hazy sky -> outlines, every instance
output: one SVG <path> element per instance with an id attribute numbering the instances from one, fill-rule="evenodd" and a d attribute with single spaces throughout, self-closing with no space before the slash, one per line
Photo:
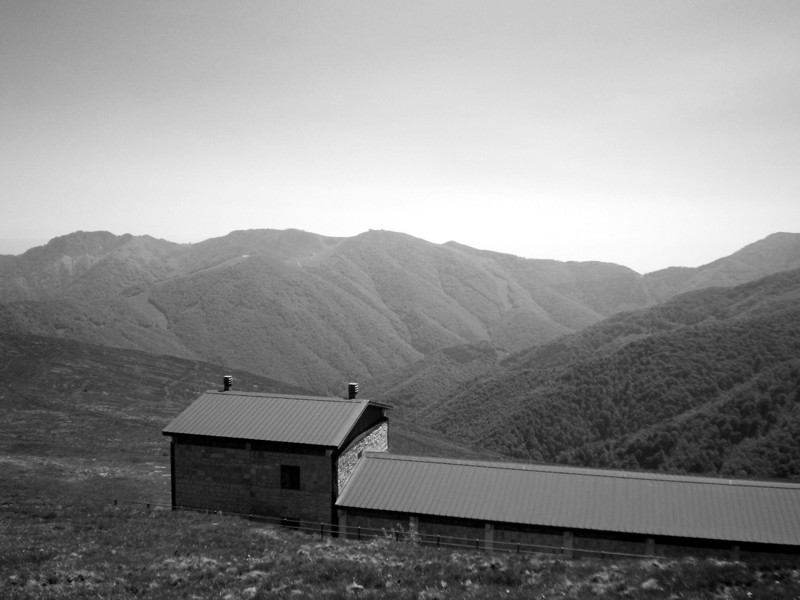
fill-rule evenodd
<path id="1" fill-rule="evenodd" d="M 700 266 L 776 231 L 800 231 L 800 1 L 663 0 L 385 1 L 160 1 L 1 0 L 0 13 L 0 253 L 15 253 L 76 229 L 146 234 L 178 242 L 194 242 L 244 228 L 297 228 L 332 236 L 351 236 L 372 228 L 402 231 L 436 243 L 448 241 L 535 258 L 612 261 L 645 272 L 672 265 Z"/>

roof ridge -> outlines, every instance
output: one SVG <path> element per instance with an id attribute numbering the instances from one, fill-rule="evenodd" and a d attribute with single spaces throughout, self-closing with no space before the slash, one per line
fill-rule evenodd
<path id="1" fill-rule="evenodd" d="M 369 399 L 352 399 L 339 397 L 325 396 L 300 395 L 296 394 L 285 394 L 269 392 L 259 392 L 237 391 L 231 390 L 227 391 L 216 389 L 212 390 L 206 390 L 203 394 L 209 394 L 229 396 L 244 396 L 253 397 L 280 398 L 300 400 L 332 401 L 350 403 L 370 403 Z"/>
<path id="2" fill-rule="evenodd" d="M 752 480 L 706 476 L 636 471 L 615 470 L 586 467 L 575 467 L 567 465 L 557 465 L 488 461 L 442 457 L 431 457 L 407 455 L 398 455 L 385 452 L 366 452 L 365 457 L 389 460 L 398 460 L 410 462 L 420 462 L 467 466 L 474 466 L 510 470 L 548 472 L 569 475 L 578 475 L 590 477 L 662 481 L 666 482 L 677 481 L 686 484 L 694 484 L 755 487 L 786 489 L 800 489 L 800 483 L 776 481 Z"/>

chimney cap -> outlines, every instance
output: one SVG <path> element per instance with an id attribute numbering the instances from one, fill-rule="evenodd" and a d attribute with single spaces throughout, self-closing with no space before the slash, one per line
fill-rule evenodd
<path id="1" fill-rule="evenodd" d="M 231 390 L 232 386 L 232 381 L 233 379 L 231 375 L 225 375 L 223 378 L 223 391 L 227 391 Z"/>
<path id="2" fill-rule="evenodd" d="M 348 384 L 348 398 L 351 399 L 355 399 L 358 393 L 359 389 L 358 383 L 354 382 L 352 382 Z"/>

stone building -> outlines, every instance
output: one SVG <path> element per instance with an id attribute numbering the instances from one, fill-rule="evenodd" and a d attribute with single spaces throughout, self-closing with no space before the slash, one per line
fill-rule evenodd
<path id="1" fill-rule="evenodd" d="M 800 555 L 800 484 L 577 468 L 565 466 L 473 461 L 393 455 L 389 453 L 387 405 L 356 399 L 356 385 L 351 383 L 348 399 L 236 392 L 229 389 L 205 392 L 162 431 L 171 437 L 172 506 L 280 518 L 293 524 L 318 527 L 323 522 L 344 537 L 383 535 L 388 531 L 412 531 L 428 543 L 464 545 L 489 549 L 561 552 L 568 556 L 609 554 L 656 555 L 705 554 L 737 558 L 765 553 Z"/>
<path id="2" fill-rule="evenodd" d="M 334 503 L 364 451 L 388 451 L 388 421 L 385 415 L 387 406 L 357 398 L 353 384 L 347 399 L 232 391 L 227 384 L 223 391 L 206 391 L 162 431 L 171 438 L 172 506 L 219 511 L 238 514 L 277 517 L 293 522 L 336 523 Z"/>

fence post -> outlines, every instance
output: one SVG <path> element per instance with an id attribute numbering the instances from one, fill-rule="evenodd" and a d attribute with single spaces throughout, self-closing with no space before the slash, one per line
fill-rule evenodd
<path id="1" fill-rule="evenodd" d="M 569 559 L 573 558 L 573 533 L 566 529 L 563 533 L 562 553 Z"/>
<path id="2" fill-rule="evenodd" d="M 486 523 L 484 527 L 484 549 L 488 551 L 493 551 L 494 547 L 494 525 L 490 523 Z"/>
<path id="3" fill-rule="evenodd" d="M 730 553 L 730 557 L 732 561 L 739 561 L 741 557 L 740 545 L 733 545 L 731 548 Z"/>
<path id="4" fill-rule="evenodd" d="M 361 539 L 361 527 L 358 527 L 357 530 L 357 540 L 360 541 Z"/>
<path id="5" fill-rule="evenodd" d="M 436 545 L 438 549 L 440 546 L 440 536 L 441 535 L 437 534 L 437 538 Z"/>

